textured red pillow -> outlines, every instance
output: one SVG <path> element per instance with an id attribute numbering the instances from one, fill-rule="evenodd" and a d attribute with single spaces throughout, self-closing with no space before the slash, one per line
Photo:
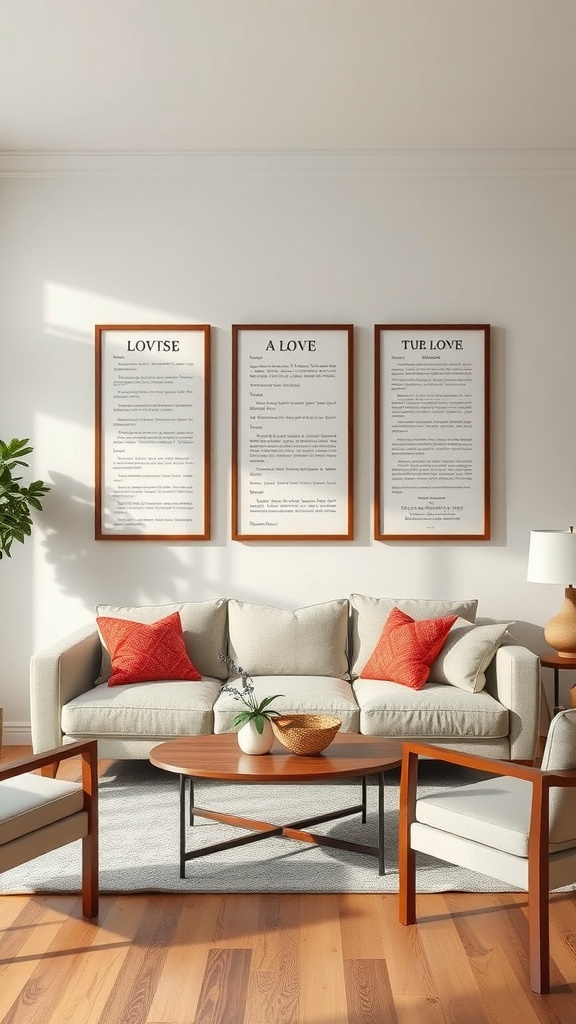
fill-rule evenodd
<path id="1" fill-rule="evenodd" d="M 448 634 L 458 615 L 454 615 L 424 620 L 416 620 L 395 607 L 387 619 L 372 655 L 360 673 L 360 677 L 393 681 L 418 690 L 423 687 L 429 675 L 431 665 L 441 651 Z"/>
<path id="2" fill-rule="evenodd" d="M 191 661 L 186 651 L 179 612 L 174 613 L 151 624 L 108 617 L 97 617 L 98 629 L 111 657 L 112 671 L 108 684 L 112 686 L 154 680 L 201 680 L 201 675 Z"/>

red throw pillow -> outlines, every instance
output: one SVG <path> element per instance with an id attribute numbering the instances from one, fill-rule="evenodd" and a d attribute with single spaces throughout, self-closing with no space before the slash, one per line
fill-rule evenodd
<path id="1" fill-rule="evenodd" d="M 151 624 L 108 617 L 97 617 L 97 623 L 103 640 L 110 655 L 113 670 L 107 685 L 112 686 L 154 680 L 201 680 L 201 675 L 191 661 L 186 651 L 179 612 L 174 613 Z"/>
<path id="2" fill-rule="evenodd" d="M 388 617 L 375 648 L 371 656 L 361 672 L 359 677 L 394 681 L 418 690 L 423 687 L 429 675 L 431 665 L 441 651 L 448 634 L 458 615 L 453 615 L 425 620 L 416 620 L 395 607 Z"/>

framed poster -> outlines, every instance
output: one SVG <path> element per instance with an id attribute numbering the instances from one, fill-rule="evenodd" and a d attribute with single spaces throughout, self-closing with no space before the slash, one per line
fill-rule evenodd
<path id="1" fill-rule="evenodd" d="M 375 539 L 382 540 L 487 540 L 490 536 L 490 325 L 391 325 L 375 325 Z"/>
<path id="2" fill-rule="evenodd" d="M 277 325 L 247 324 L 232 326 L 233 380 L 232 389 L 232 540 L 349 540 L 353 538 L 353 325 Z"/>
<path id="3" fill-rule="evenodd" d="M 96 379 L 96 443 L 95 536 L 97 540 L 207 540 L 210 536 L 210 325 L 97 325 L 95 329 Z"/>

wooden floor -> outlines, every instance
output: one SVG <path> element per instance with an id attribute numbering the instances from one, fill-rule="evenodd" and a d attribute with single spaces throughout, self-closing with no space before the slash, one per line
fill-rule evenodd
<path id="1" fill-rule="evenodd" d="M 530 991 L 527 978 L 527 921 L 524 895 L 450 893 L 418 896 L 419 925 L 407 928 L 397 922 L 397 898 L 393 895 L 103 895 L 98 920 L 85 922 L 76 896 L 0 896 L 0 1022 L 19 1024 L 385 1024 L 576 1024 L 576 897 L 563 894 L 551 898 L 552 993 L 540 998 Z M 24 754 L 24 748 L 3 749 L 2 762 Z"/>

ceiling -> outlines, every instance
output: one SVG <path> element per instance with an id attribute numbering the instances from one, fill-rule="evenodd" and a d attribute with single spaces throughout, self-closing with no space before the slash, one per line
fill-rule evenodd
<path id="1" fill-rule="evenodd" d="M 204 151 L 539 150 L 576 150 L 576 3 L 572 0 L 0 0 L 0 151 Z"/>

